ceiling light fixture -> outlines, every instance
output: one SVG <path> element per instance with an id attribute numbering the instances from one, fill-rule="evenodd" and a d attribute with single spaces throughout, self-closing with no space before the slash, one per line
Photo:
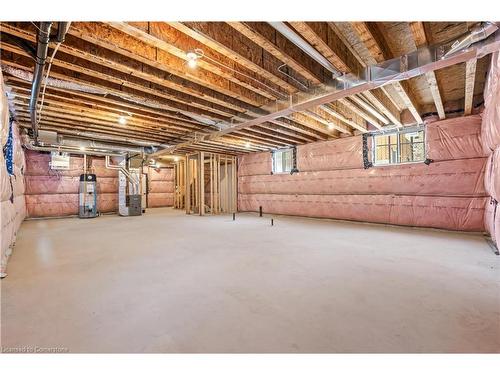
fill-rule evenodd
<path id="1" fill-rule="evenodd" d="M 329 124 L 328 122 L 328 128 L 329 130 L 333 130 L 334 128 L 334 124 L 330 122 Z"/>
<path id="2" fill-rule="evenodd" d="M 118 119 L 119 124 L 124 125 L 127 123 L 127 119 L 123 116 L 120 116 Z"/>
<path id="3" fill-rule="evenodd" d="M 179 157 L 177 156 L 175 156 L 174 159 L 175 162 L 178 162 L 179 161 Z"/>
<path id="4" fill-rule="evenodd" d="M 246 142 L 245 145 L 246 148 L 250 148 L 250 144 L 251 146 L 250 142 Z"/>
<path id="5" fill-rule="evenodd" d="M 193 49 L 195 50 L 191 50 L 186 53 L 187 63 L 188 66 L 193 69 L 196 68 L 199 57 L 200 58 L 204 56 L 204 54 L 203 50 L 199 49 Z"/>

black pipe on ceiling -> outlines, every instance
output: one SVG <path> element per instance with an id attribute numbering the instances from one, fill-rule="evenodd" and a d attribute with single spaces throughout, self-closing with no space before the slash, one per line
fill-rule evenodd
<path id="1" fill-rule="evenodd" d="M 50 41 L 50 31 L 52 26 L 52 22 L 40 22 L 40 25 L 38 29 L 35 61 L 35 65 L 32 83 L 31 94 L 29 105 L 30 116 L 35 144 L 38 144 L 38 131 L 37 108 L 37 104 L 43 76 L 45 64 L 47 58 L 49 41 Z"/>

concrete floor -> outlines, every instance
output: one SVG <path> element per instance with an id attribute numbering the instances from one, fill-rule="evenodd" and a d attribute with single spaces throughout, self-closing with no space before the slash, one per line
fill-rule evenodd
<path id="1" fill-rule="evenodd" d="M 252 214 L 238 214 L 234 223 L 229 216 L 209 217 L 187 216 L 171 209 L 151 209 L 144 217 L 107 216 L 89 220 L 69 219 L 28 221 L 24 223 L 8 269 L 9 276 L 1 282 L 1 331 L 3 347 L 35 346 L 65 348 L 71 352 L 500 352 L 500 257 L 494 255 L 482 236 L 456 233 L 277 216 L 274 227 L 269 226 L 269 219 Z"/>

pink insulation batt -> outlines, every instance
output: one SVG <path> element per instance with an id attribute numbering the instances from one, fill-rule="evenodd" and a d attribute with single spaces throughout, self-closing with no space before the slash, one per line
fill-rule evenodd
<path id="1" fill-rule="evenodd" d="M 490 68 L 484 90 L 484 106 L 481 134 L 484 148 L 489 152 L 495 150 L 500 144 L 500 52 L 496 52 L 492 54 Z"/>
<path id="2" fill-rule="evenodd" d="M 484 183 L 487 156 L 481 145 L 481 118 L 477 115 L 433 122 L 427 125 L 426 144 L 427 156 L 434 161 L 429 166 L 423 163 L 363 168 L 362 136 L 358 136 L 297 146 L 297 166 L 300 172 L 292 174 L 271 174 L 272 157 L 270 152 L 248 154 L 239 158 L 238 182 L 238 210 L 243 211 L 258 211 L 261 205 L 265 213 L 281 214 L 362 221 L 391 224 L 471 231 L 484 231 L 485 207 L 488 201 Z"/>
<path id="3" fill-rule="evenodd" d="M 16 239 L 22 223 L 26 215 L 24 172 L 25 166 L 24 151 L 22 147 L 18 127 L 16 123 L 12 123 L 13 145 L 13 175 L 8 174 L 3 152 L 0 152 L 0 236 L 0 274 L 3 278 L 6 274 L 8 260 L 15 246 Z M 6 102 L 2 86 L 1 113 L 0 124 L 1 132 L 0 145 L 2 148 L 6 145 L 9 126 L 8 111 L 6 111 Z"/>
<path id="4" fill-rule="evenodd" d="M 148 189 L 147 202 L 149 208 L 173 206 L 174 190 L 174 172 L 173 168 L 154 168 L 148 167 Z"/>
<path id="5" fill-rule="evenodd" d="M 485 87 L 484 96 L 484 110 L 482 116 L 482 121 L 481 136 L 485 152 L 489 153 L 488 161 L 485 170 L 485 188 L 488 194 L 491 197 L 485 211 L 485 224 L 486 230 L 491 236 L 494 241 L 500 240 L 500 208 L 498 204 L 500 197 L 500 54 L 497 52 L 492 55 L 490 69 Z"/>
<path id="6" fill-rule="evenodd" d="M 49 165 L 50 159 L 50 154 L 27 151 L 26 156 L 27 161 L 26 170 L 26 199 L 29 217 L 53 217 L 74 215 L 78 214 L 78 200 L 79 176 L 84 172 L 83 157 L 71 155 L 70 160 L 70 170 L 52 170 Z M 103 213 L 118 211 L 118 171 L 105 168 L 105 158 L 97 157 L 88 157 L 89 163 L 86 173 L 94 173 L 97 177 L 97 190 L 98 194 L 97 203 L 98 210 Z"/>
<path id="7" fill-rule="evenodd" d="M 487 157 L 488 153 L 484 151 L 481 140 L 481 115 L 471 115 L 466 117 L 459 117 L 433 122 L 426 125 L 426 140 L 427 158 L 435 160 L 439 160 L 462 159 L 478 157 Z"/>

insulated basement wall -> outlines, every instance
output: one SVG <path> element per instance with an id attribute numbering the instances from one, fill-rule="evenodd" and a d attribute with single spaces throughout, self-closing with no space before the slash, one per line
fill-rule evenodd
<path id="1" fill-rule="evenodd" d="M 10 124 L 9 123 L 9 113 L 7 105 L 7 101 L 4 90 L 2 77 L 0 72 L 1 95 L 0 102 L 0 144 L 1 148 L 0 155 L 0 226 L 1 230 L 0 237 L 0 275 L 5 277 L 7 262 L 9 257 L 14 247 L 16 238 L 22 222 L 26 215 L 26 210 L 24 194 L 25 189 L 24 180 L 25 161 L 24 157 L 24 153 L 19 135 L 18 127 L 13 121 L 12 126 L 12 159 L 13 163 L 12 174 L 8 172 L 6 160 L 9 156 L 3 154 L 4 146 L 6 152 L 10 153 L 9 147 L 5 147 L 8 141 Z"/>
<path id="2" fill-rule="evenodd" d="M 29 217 L 53 217 L 74 215 L 78 214 L 79 199 L 78 195 L 80 175 L 84 173 L 83 156 L 70 156 L 70 168 L 66 170 L 52 170 L 49 165 L 51 157 L 50 153 L 44 153 L 32 151 L 26 151 L 26 204 Z M 102 213 L 118 211 L 118 171 L 105 168 L 105 161 L 103 157 L 87 156 L 88 164 L 87 173 L 93 173 L 97 175 L 97 209 Z"/>
<path id="3" fill-rule="evenodd" d="M 485 108 L 483 114 L 481 135 L 484 149 L 489 154 L 485 177 L 485 187 L 487 192 L 490 197 L 485 212 L 485 224 L 487 232 L 491 235 L 492 239 L 496 242 L 500 239 L 500 208 L 498 204 L 500 200 L 500 54 L 497 52 L 492 55 L 490 69 L 485 87 L 484 96 L 484 104 Z"/>
<path id="4" fill-rule="evenodd" d="M 379 167 L 363 168 L 363 144 L 361 135 L 330 141 L 313 143 L 297 147 L 297 166 L 300 173 L 271 175 L 271 152 L 247 154 L 239 158 L 238 183 L 238 210 L 243 211 L 258 211 L 260 205 L 268 213 L 339 219 L 471 231 L 484 231 L 484 208 L 488 200 L 483 181 L 487 154 L 483 150 L 480 139 L 481 119 L 478 115 L 433 122 L 427 125 L 426 151 L 433 162 L 429 165 L 422 163 Z"/>
<path id="5" fill-rule="evenodd" d="M 162 168 L 156 168 L 148 167 L 148 187 L 147 204 L 148 208 L 161 207 L 168 207 L 173 206 L 174 196 L 174 169 L 166 167 Z"/>
<path id="6" fill-rule="evenodd" d="M 26 151 L 26 203 L 29 217 L 53 217 L 77 215 L 79 200 L 78 193 L 80 175 L 84 173 L 83 156 L 71 155 L 70 160 L 70 168 L 66 170 L 52 170 L 49 165 L 51 157 L 50 153 L 44 153 L 32 151 Z M 118 211 L 118 174 L 116 170 L 105 168 L 105 158 L 94 156 L 87 156 L 87 173 L 93 173 L 97 175 L 97 210 L 102 213 L 114 212 Z M 173 196 L 174 188 L 172 168 L 164 168 L 158 169 L 148 168 L 148 207 L 164 207 L 173 205 Z"/>

